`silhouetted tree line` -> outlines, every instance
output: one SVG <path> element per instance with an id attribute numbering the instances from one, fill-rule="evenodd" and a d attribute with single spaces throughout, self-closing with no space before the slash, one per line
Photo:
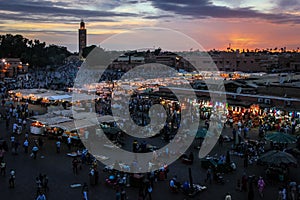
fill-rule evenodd
<path id="1" fill-rule="evenodd" d="M 21 35 L 5 34 L 7 35 L 0 35 L 0 58 L 20 58 L 23 63 L 29 63 L 30 66 L 37 67 L 44 67 L 48 65 L 59 65 L 63 63 L 66 57 L 70 56 L 71 54 L 66 47 L 54 45 L 45 46 L 47 44 L 36 39 L 32 40 L 25 38 Z"/>
<path id="2" fill-rule="evenodd" d="M 91 51 L 95 48 L 96 48 L 96 45 L 90 45 L 92 46 L 88 46 L 84 48 L 83 47 L 82 53 L 82 57 L 85 58 L 86 58 Z"/>

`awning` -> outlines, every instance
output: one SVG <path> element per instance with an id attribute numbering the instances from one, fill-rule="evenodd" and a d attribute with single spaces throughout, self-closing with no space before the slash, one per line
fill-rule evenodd
<path id="1" fill-rule="evenodd" d="M 115 117 L 110 115 L 106 115 L 98 117 L 98 121 L 101 123 L 106 123 L 104 122 L 108 123 L 113 122 L 120 120 L 120 118 L 119 117 Z"/>
<path id="2" fill-rule="evenodd" d="M 58 100 L 71 100 L 72 98 L 72 96 L 68 95 L 58 95 L 54 96 L 49 96 L 48 99 L 51 100 L 55 101 Z"/>
<path id="3" fill-rule="evenodd" d="M 40 122 L 46 125 L 52 125 L 61 123 L 65 122 L 72 121 L 72 119 L 65 117 L 60 117 L 58 116 L 54 117 L 50 117 L 51 115 L 47 114 L 49 115 L 34 116 L 36 117 L 30 118 L 32 119 Z"/>
<path id="4" fill-rule="evenodd" d="M 95 124 L 104 123 L 108 123 L 120 120 L 120 118 L 119 117 L 115 117 L 110 115 L 99 116 L 99 115 L 93 112 L 77 112 L 79 113 L 74 113 L 73 118 L 77 120 L 81 120 L 86 119 L 84 120 L 90 121 Z"/>
<path id="5" fill-rule="evenodd" d="M 61 123 L 56 125 L 56 127 L 58 127 L 68 131 L 73 131 L 83 128 L 91 127 L 96 125 L 98 124 L 95 124 L 87 120 L 83 119 L 79 120 L 76 120 L 76 123 L 74 120 L 67 122 Z"/>

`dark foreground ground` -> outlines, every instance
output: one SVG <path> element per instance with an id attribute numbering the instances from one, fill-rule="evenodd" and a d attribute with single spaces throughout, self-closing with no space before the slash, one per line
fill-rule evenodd
<path id="1" fill-rule="evenodd" d="M 82 200 L 81 188 L 71 188 L 70 185 L 74 183 L 89 183 L 89 166 L 83 165 L 82 171 L 81 169 L 78 175 L 74 175 L 72 171 L 72 158 L 65 156 L 69 151 L 65 144 L 62 145 L 61 153 L 57 154 L 55 150 L 55 141 L 44 138 L 45 142 L 43 149 L 41 150 L 37 159 L 33 160 L 29 155 L 24 153 L 21 145 L 18 155 L 14 155 L 10 152 L 5 153 L 5 160 L 7 163 L 7 174 L 11 168 L 16 169 L 16 188 L 10 189 L 8 183 L 8 175 L 4 177 L 0 176 L 0 200 L 6 200 L 10 199 L 17 200 L 31 200 L 35 199 L 36 189 L 35 179 L 40 173 L 49 175 L 49 191 L 47 194 L 47 199 L 64 200 Z M 264 167 L 255 164 L 251 165 L 246 169 L 243 168 L 243 159 L 233 155 L 231 158 L 237 165 L 237 170 L 229 174 L 224 174 L 225 182 L 224 186 L 215 183 L 209 184 L 205 184 L 204 180 L 206 176 L 206 170 L 201 168 L 200 160 L 196 157 L 194 165 L 190 166 L 183 164 L 178 160 L 170 166 L 170 172 L 167 177 L 170 178 L 176 175 L 180 181 L 188 180 L 188 167 L 192 168 L 194 182 L 206 185 L 208 189 L 192 199 L 210 199 L 214 200 L 223 199 L 226 192 L 231 192 L 233 200 L 238 200 L 247 199 L 247 192 L 240 192 L 235 190 L 237 179 L 240 179 L 244 171 L 249 175 L 264 175 Z M 108 200 L 115 199 L 115 190 L 104 185 L 104 181 L 107 174 L 102 172 L 103 166 L 100 162 L 98 165 L 100 173 L 99 184 L 96 186 L 89 186 L 89 199 L 94 200 Z M 152 198 L 153 200 L 170 199 L 177 200 L 190 199 L 180 193 L 178 194 L 171 193 L 168 188 L 169 180 L 155 182 Z M 265 191 L 265 195 L 263 199 L 277 199 L 278 189 L 280 183 L 271 184 L 267 183 Z M 223 147 L 216 145 L 210 155 L 216 155 L 226 154 L 232 143 L 224 143 Z M 9 141 L 10 134 L 5 128 L 5 121 L 0 120 L 0 136 Z M 129 199 L 138 199 L 138 188 L 125 188 Z M 298 173 L 298 168 L 291 168 L 290 176 L 300 184 L 300 173 Z M 253 129 L 249 135 L 253 139 L 257 138 L 257 130 Z M 231 128 L 225 128 L 222 134 L 231 136 Z M 193 151 L 195 156 L 199 152 L 192 147 L 187 152 Z M 255 199 L 261 199 L 258 195 L 257 189 L 255 188 Z M 22 143 L 25 135 L 17 136 Z M 36 136 L 30 135 L 31 142 Z M 42 109 L 36 105 L 36 109 Z"/>

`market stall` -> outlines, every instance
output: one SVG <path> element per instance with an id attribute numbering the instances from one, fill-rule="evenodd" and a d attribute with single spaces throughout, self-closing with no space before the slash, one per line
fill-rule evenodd
<path id="1" fill-rule="evenodd" d="M 34 121 L 36 122 L 31 123 L 30 128 L 30 133 L 34 134 L 35 135 L 43 135 L 45 130 L 46 125 L 38 121 Z"/>
<path id="2" fill-rule="evenodd" d="M 37 135 L 42 135 L 47 134 L 46 129 L 46 127 L 52 127 L 55 125 L 65 122 L 71 121 L 72 119 L 65 117 L 56 116 L 53 114 L 44 114 L 46 115 L 35 116 L 30 119 L 34 121 L 31 123 L 30 130 L 31 133 Z"/>
<path id="3" fill-rule="evenodd" d="M 45 129 L 46 135 L 50 138 L 56 138 L 62 136 L 64 131 L 62 131 L 64 130 L 60 128 L 55 125 L 50 125 L 52 126 L 47 126 Z"/>
<path id="4" fill-rule="evenodd" d="M 78 140 L 84 138 L 84 132 L 80 130 L 88 127 L 92 127 L 96 125 L 88 120 L 84 119 L 80 119 L 75 121 L 73 120 L 67 122 L 61 123 L 56 125 L 56 127 L 63 129 L 64 131 L 62 135 L 64 137 L 70 137 L 73 139 Z"/>
<path id="5" fill-rule="evenodd" d="M 43 89 L 21 89 L 17 90 L 13 90 L 9 91 L 10 96 L 18 99 L 24 101 L 28 101 L 35 104 L 35 103 L 48 104 L 57 104 L 61 102 L 68 101 L 68 102 L 71 101 L 72 97 L 69 93 L 62 91 L 51 90 Z"/>

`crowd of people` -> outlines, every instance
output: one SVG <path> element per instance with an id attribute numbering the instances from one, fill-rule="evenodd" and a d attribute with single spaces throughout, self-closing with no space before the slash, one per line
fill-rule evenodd
<path id="1" fill-rule="evenodd" d="M 4 83 L 1 88 L 2 93 L 6 92 L 13 89 L 22 89 L 43 88 L 48 89 L 65 90 L 69 87 L 73 86 L 75 78 L 80 66 L 82 65 L 82 61 L 77 61 L 67 62 L 65 65 L 59 66 L 54 70 L 49 68 L 48 70 L 40 69 L 30 69 L 28 73 L 26 74 L 19 75 L 13 79 L 8 83 Z"/>
<path id="2" fill-rule="evenodd" d="M 256 187 L 261 198 L 264 198 L 264 189 L 268 186 L 265 177 L 250 176 L 245 173 L 249 164 L 255 163 L 259 156 L 266 152 L 266 142 L 262 140 L 258 141 L 249 139 L 250 130 L 254 127 L 252 116 L 247 114 L 242 116 L 235 122 L 232 116 L 228 115 L 228 121 L 224 125 L 225 129 L 231 129 L 232 133 L 232 137 L 230 149 L 222 149 L 223 152 L 230 151 L 230 155 L 238 155 L 244 159 L 244 168 L 245 172 L 241 178 L 237 182 L 237 190 L 240 191 L 248 192 L 248 200 L 254 200 L 254 188 Z M 25 155 L 29 154 L 31 148 L 32 159 L 39 159 L 38 153 L 42 150 L 44 141 L 40 138 L 32 140 L 28 132 L 28 123 L 27 118 L 34 113 L 29 108 L 28 103 L 16 104 L 6 104 L 6 95 L 3 95 L 1 116 L 5 122 L 7 131 L 10 135 L 8 142 L 4 139 L 0 141 L 0 174 L 5 177 L 7 164 L 5 158 L 5 154 L 10 151 L 15 155 L 20 155 L 19 145 L 23 145 Z M 76 74 L 81 63 L 77 62 L 67 64 L 52 72 L 38 71 L 31 72 L 23 77 L 19 77 L 12 87 L 19 88 L 47 88 L 64 90 L 69 87 L 73 86 Z M 182 110 L 177 102 L 166 100 L 163 104 L 166 112 L 154 113 L 158 119 L 167 119 L 164 129 L 160 132 L 165 142 L 177 142 L 179 148 L 184 140 L 172 141 L 177 131 L 180 126 L 185 126 L 191 123 L 198 113 L 192 113 L 190 117 L 181 116 Z M 129 109 L 124 111 L 136 122 L 137 125 L 144 126 L 151 122 L 149 115 L 150 108 L 155 104 L 162 103 L 162 99 L 139 95 L 135 95 L 130 98 L 129 105 Z M 89 153 L 87 149 L 76 149 L 78 157 L 73 158 L 71 164 L 74 176 L 78 175 L 82 167 L 88 166 L 90 172 L 85 175 L 89 178 L 91 186 L 98 185 L 100 171 L 96 159 Z M 259 122 L 258 132 L 258 136 L 262 135 L 266 132 L 276 130 L 286 133 L 294 134 L 297 126 L 297 116 L 292 116 L 290 120 L 276 120 L 277 113 L 271 113 L 267 115 L 263 115 Z M 169 172 L 169 168 L 163 166 L 159 170 L 150 172 L 144 176 L 145 183 L 139 189 L 139 199 L 152 199 L 152 194 L 157 180 L 166 180 Z M 135 180 L 123 180 L 124 175 L 114 171 L 113 179 L 110 179 L 113 174 L 108 174 L 107 182 L 109 181 L 114 183 L 115 195 L 117 200 L 123 200 L 127 199 L 127 194 L 124 187 Z M 278 191 L 278 199 L 283 200 L 300 198 L 300 186 L 294 181 L 290 180 L 282 185 Z M 37 188 L 37 191 L 35 196 L 37 200 L 45 200 L 49 190 L 48 181 L 48 176 L 40 174 L 35 180 Z M 101 98 L 96 101 L 96 112 L 102 115 L 107 115 L 112 114 L 111 109 L 112 97 L 108 95 L 106 98 Z M 140 141 L 134 140 L 131 147 L 133 152 L 138 153 L 143 153 L 148 152 L 146 141 Z M 186 191 L 189 187 L 189 181 L 179 182 L 176 175 L 169 182 L 170 189 L 181 187 Z M 107 71 L 99 80 L 111 81 L 120 78 L 124 72 L 117 72 Z M 55 150 L 58 155 L 61 151 L 61 146 L 66 145 L 69 151 L 75 150 L 69 138 L 64 145 L 60 139 L 55 140 Z M 162 164 L 163 157 L 173 153 L 169 148 L 164 155 L 159 155 L 153 148 L 153 159 L 151 162 Z M 15 188 L 16 174 L 16 170 L 12 168 L 9 172 L 9 188 Z M 206 183 L 214 183 L 216 179 L 212 168 L 207 169 Z M 213 126 L 211 114 L 207 114 L 200 117 L 205 119 L 204 127 L 208 129 Z M 82 198 L 88 200 L 88 183 L 82 185 Z M 222 156 L 218 160 L 218 165 L 224 164 L 229 155 Z M 193 165 L 195 159 L 192 152 L 185 158 L 192 161 L 187 164 Z M 123 101 L 117 101 L 117 110 L 126 107 Z M 232 200 L 232 195 L 229 191 L 225 196 L 226 200 Z M 124 121 L 118 124 L 121 129 L 128 123 Z M 192 105 L 187 104 L 184 109 L 191 110 Z M 223 142 L 221 138 L 219 145 L 223 148 Z M 119 166 L 120 172 L 123 168 Z M 117 126 L 114 122 L 112 126 Z M 9 166 L 14 166 L 10 162 Z"/>

